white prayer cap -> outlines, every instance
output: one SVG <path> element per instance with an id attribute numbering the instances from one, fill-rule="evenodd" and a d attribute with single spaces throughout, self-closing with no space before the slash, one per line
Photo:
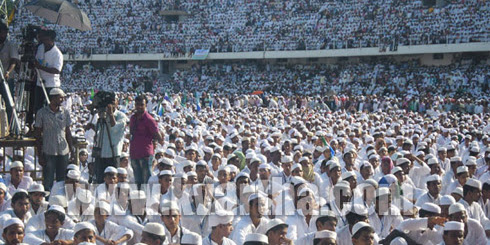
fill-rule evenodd
<path id="1" fill-rule="evenodd" d="M 427 164 L 429 165 L 429 166 L 434 164 L 438 164 L 438 160 L 436 158 L 432 158 L 430 159 L 429 159 Z"/>
<path id="2" fill-rule="evenodd" d="M 173 171 L 169 170 L 163 170 L 159 172 L 159 177 L 162 176 L 163 176 L 167 175 L 172 176 L 174 175 Z"/>
<path id="3" fill-rule="evenodd" d="M 169 148 L 168 147 L 165 151 L 165 154 L 171 156 L 171 157 L 175 157 L 175 151 L 173 149 Z"/>
<path id="4" fill-rule="evenodd" d="M 80 242 L 82 243 L 78 243 L 78 245 L 97 245 L 95 243 L 87 242 Z M 140 244 L 139 242 L 138 244 Z"/>
<path id="5" fill-rule="evenodd" d="M 449 206 L 456 203 L 455 199 L 453 199 L 455 198 L 449 195 L 445 195 L 440 198 L 440 202 L 439 205 L 447 205 Z"/>
<path id="6" fill-rule="evenodd" d="M 438 150 L 438 152 L 446 152 L 447 150 L 447 148 L 443 147 L 439 147 Z"/>
<path id="7" fill-rule="evenodd" d="M 150 222 L 146 224 L 143 229 L 143 232 L 145 232 L 159 236 L 165 236 L 165 229 L 163 225 L 155 222 Z"/>
<path id="8" fill-rule="evenodd" d="M 468 173 L 468 168 L 465 166 L 459 166 L 457 169 L 457 174 L 464 173 Z"/>
<path id="9" fill-rule="evenodd" d="M 434 213 L 440 214 L 441 212 L 441 211 L 440 207 L 433 203 L 428 203 L 430 202 L 423 204 L 421 208 L 421 209 Z"/>
<path id="10" fill-rule="evenodd" d="M 452 194 L 457 194 L 461 196 L 462 198 L 463 196 L 463 191 L 462 187 L 458 187 L 454 189 L 451 193 Z"/>
<path id="11" fill-rule="evenodd" d="M 182 168 L 184 168 L 188 166 L 192 166 L 194 169 L 194 166 L 197 164 L 190 160 L 184 160 L 182 163 Z M 196 165 L 198 165 L 201 166 L 199 165 L 207 166 L 207 164 L 203 164 L 199 163 Z"/>
<path id="12" fill-rule="evenodd" d="M 370 178 L 368 179 L 367 179 L 363 182 L 360 184 L 365 186 L 362 188 L 365 188 L 369 186 L 371 186 L 375 188 L 376 190 L 379 186 L 378 184 L 374 179 Z"/>
<path id="13" fill-rule="evenodd" d="M 410 163 L 410 160 L 406 158 L 402 157 L 400 159 L 399 157 L 396 161 L 396 165 L 399 166 L 406 163 Z"/>
<path id="14" fill-rule="evenodd" d="M 291 178 L 291 182 L 293 185 L 294 186 L 301 184 L 304 184 L 308 182 L 303 178 L 298 176 L 294 176 L 292 177 Z"/>
<path id="15" fill-rule="evenodd" d="M 328 230 L 324 230 L 320 231 L 316 231 L 314 237 L 314 239 L 332 239 L 336 240 L 337 238 L 337 234 L 335 232 Z"/>
<path id="16" fill-rule="evenodd" d="M 111 207 L 109 203 L 105 201 L 99 201 L 98 203 L 97 201 L 95 208 L 98 208 L 104 211 L 108 214 L 111 212 Z"/>
<path id="17" fill-rule="evenodd" d="M 317 217 L 318 218 L 324 217 L 328 217 L 337 218 L 336 213 L 331 210 L 326 207 L 322 207 L 319 211 L 319 213 Z"/>
<path id="18" fill-rule="evenodd" d="M 74 180 L 79 180 L 80 178 L 80 176 L 81 174 L 79 170 L 69 170 L 67 174 L 67 177 Z"/>
<path id="19" fill-rule="evenodd" d="M 165 165 L 172 166 L 174 165 L 172 160 L 164 157 L 162 157 L 159 161 L 159 163 Z"/>
<path id="20" fill-rule="evenodd" d="M 334 187 L 334 192 L 339 191 L 341 190 L 345 192 L 349 192 L 351 191 L 350 186 L 350 184 L 348 182 L 344 181 L 338 181 Z"/>
<path id="21" fill-rule="evenodd" d="M 482 185 L 481 182 L 472 178 L 470 178 L 466 181 L 465 186 L 470 186 L 476 188 L 480 190 L 482 189 Z"/>
<path id="22" fill-rule="evenodd" d="M 269 164 L 268 164 L 263 163 L 259 165 L 258 169 L 269 169 L 270 171 L 271 168 Z"/>
<path id="23" fill-rule="evenodd" d="M 221 165 L 220 167 L 219 165 L 218 172 L 223 171 L 228 172 L 226 173 L 230 173 L 230 169 L 229 166 L 225 165 Z"/>
<path id="24" fill-rule="evenodd" d="M 301 162 L 300 163 L 306 160 L 307 162 L 309 160 L 308 157 L 303 157 L 299 158 L 299 161 L 297 162 Z"/>
<path id="25" fill-rule="evenodd" d="M 256 154 L 252 152 L 253 153 L 247 153 L 245 157 L 247 159 L 251 159 L 257 156 L 256 155 Z"/>
<path id="26" fill-rule="evenodd" d="M 16 218 L 11 218 L 7 220 L 3 223 L 3 228 L 4 230 L 9 227 L 13 225 L 17 225 L 22 227 L 23 228 L 24 228 L 24 224 L 20 219 L 15 217 Z"/>
<path id="27" fill-rule="evenodd" d="M 2 182 L 0 182 L 0 189 L 4 191 L 5 192 L 7 192 L 7 188 L 6 185 Z"/>
<path id="28" fill-rule="evenodd" d="M 453 156 L 455 157 L 451 157 L 450 162 L 462 162 L 462 158 L 458 156 Z"/>
<path id="29" fill-rule="evenodd" d="M 330 171 L 336 167 L 341 168 L 341 165 L 338 163 L 334 161 L 331 160 L 326 163 L 329 165 L 329 172 Z M 330 162 L 332 163 L 328 164 L 328 162 Z"/>
<path id="30" fill-rule="evenodd" d="M 28 192 L 31 193 L 36 192 L 40 192 L 44 194 L 44 196 L 47 196 L 51 193 L 47 191 L 46 192 L 43 185 L 36 183 L 34 183 L 29 187 Z"/>
<path id="31" fill-rule="evenodd" d="M 76 224 L 73 229 L 75 235 L 79 232 L 83 230 L 88 229 L 96 233 L 96 229 L 95 229 L 94 225 L 93 225 L 89 222 L 80 222 Z"/>
<path id="32" fill-rule="evenodd" d="M 256 192 L 252 194 L 248 197 L 248 203 L 250 203 L 250 201 L 261 198 L 265 199 L 266 197 L 267 199 L 267 195 L 263 192 L 261 191 L 257 191 L 259 192 Z"/>
<path id="33" fill-rule="evenodd" d="M 133 190 L 130 192 L 129 199 L 134 200 L 141 200 L 146 199 L 146 195 L 144 191 L 140 190 Z"/>
<path id="34" fill-rule="evenodd" d="M 268 237 L 262 234 L 256 233 L 250 233 L 252 234 L 247 234 L 245 238 L 245 243 L 248 242 L 259 242 L 263 243 L 268 244 Z"/>
<path id="35" fill-rule="evenodd" d="M 442 180 L 440 176 L 436 174 L 432 174 L 434 175 L 431 175 L 427 177 L 426 178 L 426 182 L 430 182 L 435 181 L 441 182 Z"/>
<path id="36" fill-rule="evenodd" d="M 293 162 L 293 158 L 290 156 L 282 156 L 281 159 L 281 163 L 286 163 Z"/>
<path id="37" fill-rule="evenodd" d="M 345 180 L 351 177 L 356 177 L 356 174 L 354 172 L 350 171 L 347 171 L 341 174 L 341 179 L 344 180 Z"/>
<path id="38" fill-rule="evenodd" d="M 408 244 L 405 239 L 401 237 L 398 237 L 394 239 L 390 242 L 390 245 L 408 245 Z"/>
<path id="39" fill-rule="evenodd" d="M 119 174 L 123 174 L 124 175 L 128 174 L 126 169 L 124 168 L 119 167 L 118 169 L 117 167 L 117 173 Z"/>
<path id="40" fill-rule="evenodd" d="M 66 95 L 64 91 L 62 89 L 58 88 L 54 88 L 50 90 L 49 95 L 52 96 L 58 95 L 62 97 L 66 97 Z"/>
<path id="41" fill-rule="evenodd" d="M 106 173 L 112 173 L 116 174 L 118 173 L 116 168 L 111 166 L 107 167 L 104 171 L 104 175 Z"/>
<path id="42" fill-rule="evenodd" d="M 461 222 L 453 221 L 449 221 L 444 224 L 444 231 L 464 231 L 464 224 Z"/>
<path id="43" fill-rule="evenodd" d="M 54 205 L 58 205 L 65 208 L 68 206 L 67 203 L 66 197 L 63 195 L 54 195 L 49 198 L 49 204 L 50 206 Z"/>
<path id="44" fill-rule="evenodd" d="M 121 154 L 121 158 L 128 158 L 129 156 L 129 154 L 125 152 L 122 152 Z"/>
<path id="45" fill-rule="evenodd" d="M 262 163 L 262 160 L 256 156 L 254 157 L 250 160 L 250 164 L 255 163 L 255 162 Z"/>
<path id="46" fill-rule="evenodd" d="M 280 148 L 277 146 L 275 146 L 270 149 L 270 153 L 277 152 L 275 151 L 280 151 Z"/>
<path id="47" fill-rule="evenodd" d="M 213 154 L 213 149 L 209 147 L 203 147 L 203 152 Z"/>
<path id="48" fill-rule="evenodd" d="M 224 210 L 218 210 L 215 212 L 216 213 L 209 216 L 209 227 L 214 227 L 222 224 L 225 225 L 231 223 L 233 220 L 234 216 L 233 212 L 228 211 Z"/>
<path id="49" fill-rule="evenodd" d="M 242 177 L 250 178 L 249 174 L 245 172 L 241 172 L 235 177 L 235 181 Z"/>
<path id="50" fill-rule="evenodd" d="M 468 160 L 465 164 L 467 166 L 477 166 L 477 165 L 476 161 L 472 160 Z"/>
<path id="51" fill-rule="evenodd" d="M 24 166 L 22 162 L 20 161 L 15 161 L 11 163 L 10 168 L 10 169 L 17 168 L 24 168 Z"/>
<path id="52" fill-rule="evenodd" d="M 452 204 L 449 208 L 449 215 L 460 212 L 466 212 L 466 210 L 463 204 L 459 203 L 456 203 Z"/>
<path id="53" fill-rule="evenodd" d="M 365 222 L 359 222 L 355 224 L 352 229 L 352 237 L 354 237 L 358 231 L 362 229 L 362 228 L 369 227 L 372 229 L 371 225 Z"/>
<path id="54" fill-rule="evenodd" d="M 297 163 L 295 164 L 291 167 L 291 171 L 295 171 L 293 170 L 298 169 L 302 170 L 302 165 Z"/>
<path id="55" fill-rule="evenodd" d="M 163 203 L 162 203 L 161 207 L 161 211 L 162 215 L 168 215 L 172 212 L 170 211 L 177 211 L 180 215 L 180 208 L 176 201 L 167 201 Z"/>
<path id="56" fill-rule="evenodd" d="M 403 172 L 403 169 L 399 167 L 395 167 L 391 170 L 391 174 L 393 174 L 393 175 L 398 172 Z"/>
<path id="57" fill-rule="evenodd" d="M 82 202 L 83 203 L 87 204 L 92 202 L 93 200 L 92 192 L 89 190 L 85 189 L 77 188 L 76 195 L 78 200 Z"/>
<path id="58" fill-rule="evenodd" d="M 187 172 L 187 177 L 197 176 L 197 173 L 194 171 L 191 171 Z"/>
<path id="59" fill-rule="evenodd" d="M 187 174 L 182 172 L 180 173 L 178 173 L 173 176 L 176 178 L 188 179 L 187 178 Z"/>
<path id="60" fill-rule="evenodd" d="M 390 189 L 387 187 L 382 187 L 378 189 L 376 193 L 376 197 L 379 197 L 390 194 Z"/>
<path id="61" fill-rule="evenodd" d="M 358 204 L 354 204 L 349 212 L 354 213 L 358 215 L 364 216 L 368 216 L 368 210 L 365 206 Z"/>

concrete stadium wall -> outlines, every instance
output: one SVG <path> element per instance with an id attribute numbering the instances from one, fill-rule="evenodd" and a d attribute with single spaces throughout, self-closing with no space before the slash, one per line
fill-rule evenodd
<path id="1" fill-rule="evenodd" d="M 463 44 L 446 44 L 428 45 L 406 46 L 399 46 L 397 51 L 380 52 L 378 48 L 363 48 L 349 49 L 327 50 L 287 51 L 246 52 L 226 53 L 210 53 L 206 60 L 227 60 L 260 59 L 293 59 L 310 58 L 343 57 L 383 56 L 396 56 L 422 54 L 427 54 L 442 53 L 446 54 L 451 53 L 474 52 L 490 52 L 490 43 L 465 43 Z M 64 56 L 64 61 L 136 61 L 179 60 L 192 60 L 191 57 L 165 57 L 164 54 L 95 54 L 88 57 L 82 56 L 74 57 Z"/>

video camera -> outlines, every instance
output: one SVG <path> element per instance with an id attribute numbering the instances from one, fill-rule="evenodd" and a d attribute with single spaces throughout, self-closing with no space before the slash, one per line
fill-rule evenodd
<path id="1" fill-rule="evenodd" d="M 98 111 L 105 111 L 105 108 L 110 104 L 114 103 L 114 102 L 116 98 L 115 93 L 106 91 L 100 91 L 95 94 L 93 99 L 92 102 L 92 109 Z"/>
<path id="2" fill-rule="evenodd" d="M 22 41 L 20 53 L 22 54 L 21 62 L 29 62 L 35 59 L 36 46 L 34 42 L 38 35 L 41 31 L 41 27 L 30 24 L 28 25 L 22 29 Z"/>

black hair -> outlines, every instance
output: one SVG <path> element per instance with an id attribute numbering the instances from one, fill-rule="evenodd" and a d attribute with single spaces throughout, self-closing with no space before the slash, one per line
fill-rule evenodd
<path id="1" fill-rule="evenodd" d="M 419 217 L 422 218 L 429 217 L 437 215 L 441 215 L 440 214 L 432 212 L 422 209 L 420 209 L 419 212 Z"/>
<path id="2" fill-rule="evenodd" d="M 468 185 L 464 185 L 463 188 L 463 197 L 470 193 L 470 192 L 479 191 L 480 191 L 479 189 Z"/>
<path id="3" fill-rule="evenodd" d="M 337 219 L 336 217 L 325 216 L 318 218 L 315 222 L 316 226 L 318 226 L 318 222 L 319 223 L 323 224 L 331 221 L 336 221 L 337 223 Z"/>
<path id="4" fill-rule="evenodd" d="M 352 212 L 347 213 L 346 216 L 345 216 L 349 224 L 353 224 L 352 225 L 360 221 L 363 221 L 367 219 L 367 217 L 366 216 L 357 214 L 351 211 Z"/>
<path id="5" fill-rule="evenodd" d="M 41 34 L 47 37 L 52 41 L 55 41 L 56 40 L 56 36 L 57 36 L 55 31 L 53 30 L 44 30 L 40 32 L 42 33 Z"/>
<path id="6" fill-rule="evenodd" d="M 170 134 L 169 137 L 169 141 L 175 140 L 177 137 L 175 134 Z"/>
<path id="7" fill-rule="evenodd" d="M 13 195 L 11 203 L 14 204 L 18 201 L 20 200 L 29 199 L 29 197 L 27 193 L 23 192 L 18 192 Z"/>
<path id="8" fill-rule="evenodd" d="M 142 102 L 144 101 L 146 105 L 148 101 L 146 97 L 147 96 L 141 95 L 140 95 L 135 98 L 135 102 Z"/>
<path id="9" fill-rule="evenodd" d="M 484 183 L 482 187 L 482 190 L 489 191 L 490 189 L 490 184 L 486 183 Z"/>
<path id="10" fill-rule="evenodd" d="M 357 239 L 361 236 L 362 233 L 367 232 L 371 233 L 375 233 L 374 229 L 371 227 L 367 226 L 365 227 L 364 227 L 358 230 L 352 237 L 352 238 Z"/>
<path id="11" fill-rule="evenodd" d="M 52 214 L 56 215 L 56 217 L 59 221 L 63 223 L 65 219 L 65 214 L 62 213 L 56 210 L 49 210 L 47 211 L 46 211 L 44 215 L 45 215 L 45 217 L 50 214 Z"/>

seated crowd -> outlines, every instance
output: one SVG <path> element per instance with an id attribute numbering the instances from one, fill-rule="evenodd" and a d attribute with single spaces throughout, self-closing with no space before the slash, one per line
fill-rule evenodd
<path id="1" fill-rule="evenodd" d="M 423 5 L 423 1 L 395 0 L 356 1 L 352 0 L 336 1 L 304 0 L 272 1 L 266 0 L 244 1 L 228 1 L 220 0 L 198 1 L 193 0 L 173 1 L 148 0 L 138 1 L 78 0 L 73 2 L 87 13 L 92 25 L 92 31 L 84 32 L 61 26 L 55 28 L 59 34 L 58 45 L 65 54 L 150 53 L 163 53 L 166 57 L 189 55 L 196 49 L 208 49 L 212 52 L 242 52 L 271 50 L 306 50 L 378 47 L 384 51 L 388 46 L 393 51 L 398 46 L 449 43 L 490 42 L 487 29 L 490 16 L 490 2 L 481 0 L 449 1 L 447 5 L 440 7 L 428 7 Z M 46 23 L 23 8 L 12 23 L 15 37 L 27 23 L 53 28 L 52 24 Z M 186 11 L 189 15 L 181 16 L 179 21 L 160 15 L 160 10 L 176 9 Z"/>

